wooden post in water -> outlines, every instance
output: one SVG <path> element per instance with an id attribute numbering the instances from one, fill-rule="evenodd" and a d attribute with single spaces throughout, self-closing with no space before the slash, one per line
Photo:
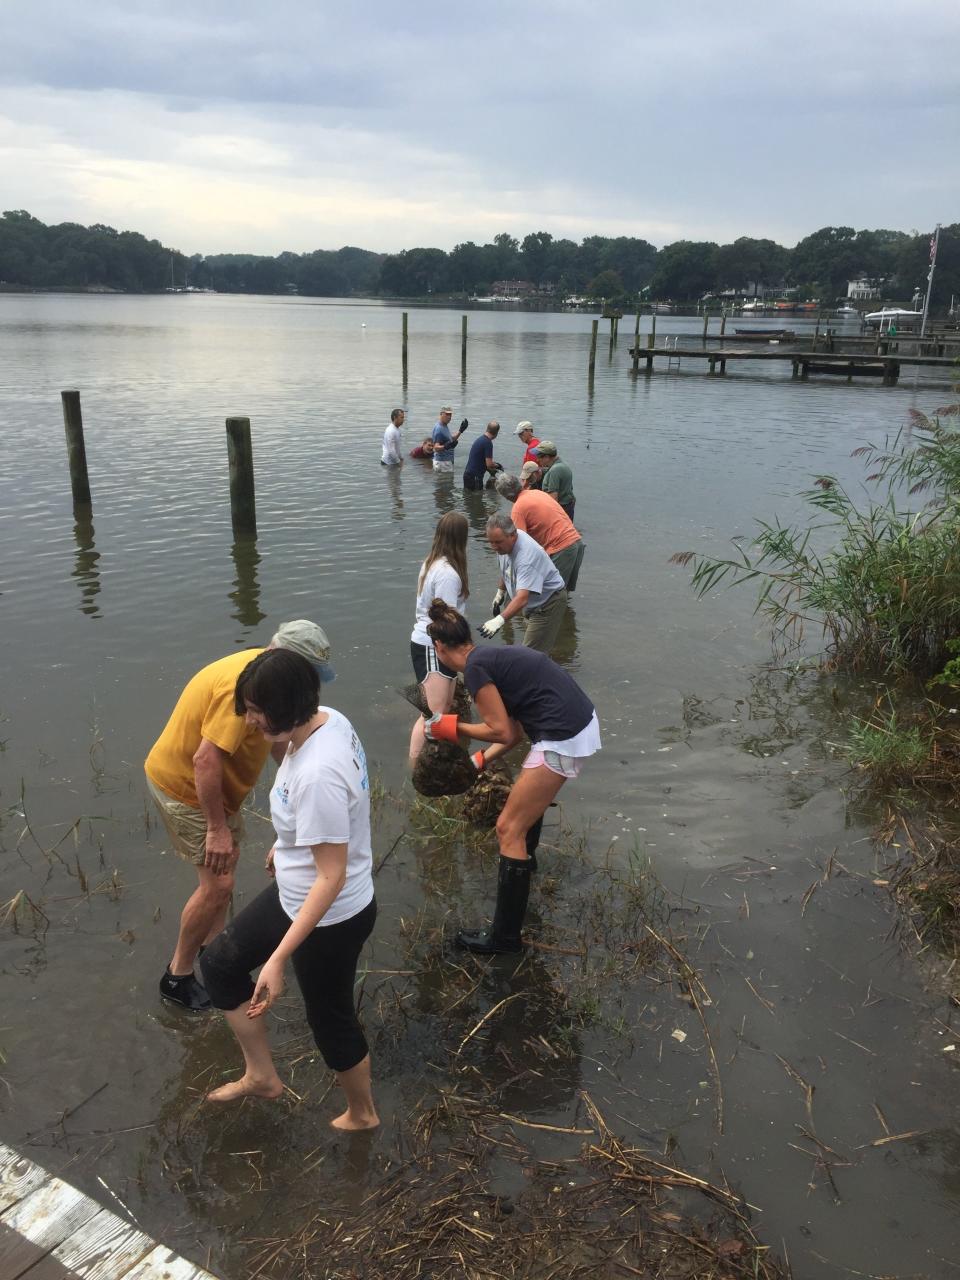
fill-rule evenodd
<path id="1" fill-rule="evenodd" d="M 721 339 L 724 338 L 726 325 L 727 315 L 726 309 L 724 308 L 721 315 L 720 335 Z"/>
<path id="2" fill-rule="evenodd" d="M 815 353 L 817 351 L 820 327 L 822 318 L 822 309 L 818 310 L 817 321 L 812 343 L 812 349 Z"/>
<path id="3" fill-rule="evenodd" d="M 648 336 L 648 349 L 653 349 L 655 345 L 656 327 L 657 311 L 655 302 L 652 314 L 651 330 Z M 650 366 L 650 362 L 648 360 L 648 370 Z"/>
<path id="4" fill-rule="evenodd" d="M 704 304 L 702 341 L 705 346 L 708 330 L 709 320 L 709 316 L 706 304 Z"/>
<path id="5" fill-rule="evenodd" d="M 402 377 L 405 384 L 407 380 L 408 370 L 408 314 L 405 310 L 402 314 Z"/>
<path id="6" fill-rule="evenodd" d="M 66 390 L 61 392 L 64 422 L 68 453 L 68 460 L 73 500 L 75 506 L 91 506 L 91 500 L 85 452 L 80 395 L 79 390 Z"/>
<path id="7" fill-rule="evenodd" d="M 589 378 L 592 380 L 595 374 L 596 352 L 597 345 L 599 320 L 595 318 L 592 322 L 591 342 L 588 369 Z"/>
<path id="8" fill-rule="evenodd" d="M 466 314 L 462 315 L 461 336 L 461 374 L 465 373 L 467 360 L 467 340 L 468 318 Z"/>
<path id="9" fill-rule="evenodd" d="M 641 315 L 640 306 L 638 305 L 635 321 L 635 329 L 634 336 L 636 346 L 639 342 L 640 324 Z"/>
<path id="10" fill-rule="evenodd" d="M 232 417 L 226 419 L 226 426 L 228 449 L 230 495 L 232 526 L 235 537 L 256 536 L 255 491 L 250 419 L 246 417 Z"/>

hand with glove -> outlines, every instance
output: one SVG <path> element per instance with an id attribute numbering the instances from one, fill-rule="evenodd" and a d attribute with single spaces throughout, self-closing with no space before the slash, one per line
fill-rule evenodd
<path id="1" fill-rule="evenodd" d="M 492 615 L 495 617 L 499 615 L 503 602 L 506 597 L 506 591 L 502 587 L 497 590 L 492 603 Z"/>
<path id="2" fill-rule="evenodd" d="M 458 435 L 464 434 L 467 429 L 469 424 L 466 416 L 461 422 L 459 429 Z"/>
<path id="3" fill-rule="evenodd" d="M 479 634 L 486 639 L 490 639 L 498 633 L 504 625 L 506 620 L 502 614 L 498 614 L 484 622 L 479 629 Z"/>
<path id="4" fill-rule="evenodd" d="M 456 744 L 458 740 L 457 728 L 458 724 L 458 717 L 454 714 L 442 714 L 437 712 L 424 720 L 424 733 L 426 738 L 435 742 L 447 742 Z"/>

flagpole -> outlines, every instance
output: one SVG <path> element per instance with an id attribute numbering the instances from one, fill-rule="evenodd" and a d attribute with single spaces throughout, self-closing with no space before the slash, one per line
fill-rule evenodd
<path id="1" fill-rule="evenodd" d="M 938 222 L 931 242 L 930 265 L 927 280 L 928 284 L 925 297 L 920 335 L 921 339 L 925 336 L 933 280 L 936 263 L 941 226 Z"/>

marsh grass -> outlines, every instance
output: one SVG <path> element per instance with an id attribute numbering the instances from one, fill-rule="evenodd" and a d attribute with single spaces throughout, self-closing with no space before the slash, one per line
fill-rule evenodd
<path id="1" fill-rule="evenodd" d="M 804 647 L 811 637 L 825 667 L 852 672 L 876 671 L 892 677 L 929 673 L 944 665 L 949 641 L 960 634 L 960 429 L 956 421 L 959 405 L 949 405 L 930 418 L 914 413 L 910 434 L 902 433 L 881 449 L 868 445 L 855 452 L 875 468 L 867 481 L 883 487 L 882 495 L 860 506 L 834 476 L 820 476 L 801 496 L 811 512 L 808 524 L 793 526 L 758 520 L 758 534 L 750 541 L 735 539 L 733 556 L 700 556 L 693 552 L 676 553 L 671 562 L 693 566 L 692 585 L 701 597 L 720 587 L 754 583 L 760 588 L 755 610 L 770 620 L 774 645 L 779 655 Z M 919 510 L 903 508 L 897 495 L 904 489 L 923 500 Z"/>
<path id="2" fill-rule="evenodd" d="M 845 753 L 852 763 L 869 773 L 872 785 L 883 788 L 916 777 L 929 766 L 934 738 L 932 726 L 920 719 L 907 723 L 894 707 L 885 711 L 876 711 L 869 719 L 855 718 L 848 734 Z"/>

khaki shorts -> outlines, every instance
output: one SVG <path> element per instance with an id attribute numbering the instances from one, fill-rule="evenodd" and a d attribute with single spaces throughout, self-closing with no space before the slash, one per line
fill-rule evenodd
<path id="1" fill-rule="evenodd" d="M 177 801 L 159 788 L 147 777 L 147 787 L 159 810 L 166 830 L 172 842 L 174 851 L 179 857 L 196 866 L 203 866 L 206 858 L 206 845 L 207 823 L 201 810 Z M 239 844 L 244 832 L 242 819 L 239 813 L 227 815 L 227 826 L 233 835 L 235 844 Z"/>

